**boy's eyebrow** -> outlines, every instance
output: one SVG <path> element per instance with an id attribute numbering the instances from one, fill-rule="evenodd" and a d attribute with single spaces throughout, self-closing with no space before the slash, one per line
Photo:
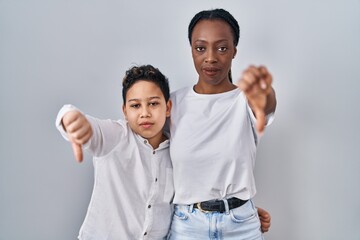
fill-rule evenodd
<path id="1" fill-rule="evenodd" d="M 151 97 L 145 99 L 147 100 L 160 99 L 160 97 L 158 96 L 153 96 Z M 133 99 L 129 99 L 128 102 L 136 101 L 137 102 L 143 100 L 141 99 L 135 98 Z"/>

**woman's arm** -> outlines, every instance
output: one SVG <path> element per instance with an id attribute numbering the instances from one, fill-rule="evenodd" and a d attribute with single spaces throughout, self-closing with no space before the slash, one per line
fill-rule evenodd
<path id="1" fill-rule="evenodd" d="M 259 67 L 251 66 L 245 70 L 241 79 L 238 84 L 238 86 L 245 94 L 247 98 L 249 105 L 253 112 L 257 120 L 257 124 L 256 127 L 259 133 L 263 132 L 266 122 L 266 115 L 274 112 L 276 108 L 276 97 L 274 89 L 272 87 L 272 76 L 269 72 L 266 67 L 262 66 Z"/>

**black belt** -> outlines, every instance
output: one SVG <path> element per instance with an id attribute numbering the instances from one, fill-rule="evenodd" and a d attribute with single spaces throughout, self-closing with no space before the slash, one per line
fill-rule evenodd
<path id="1" fill-rule="evenodd" d="M 226 211 L 224 201 L 222 200 L 211 200 L 213 201 L 208 201 L 196 203 L 196 204 L 192 207 L 197 208 L 203 212 L 218 212 L 222 213 Z M 229 206 L 229 210 L 239 207 L 246 203 L 249 200 L 242 200 L 234 197 L 227 200 Z"/>

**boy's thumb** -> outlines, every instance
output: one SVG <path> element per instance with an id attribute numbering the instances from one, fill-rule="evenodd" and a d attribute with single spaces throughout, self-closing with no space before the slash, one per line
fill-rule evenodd
<path id="1" fill-rule="evenodd" d="M 83 158 L 82 146 L 79 144 L 72 142 L 71 145 L 72 143 L 73 152 L 76 160 L 80 163 L 82 162 Z"/>

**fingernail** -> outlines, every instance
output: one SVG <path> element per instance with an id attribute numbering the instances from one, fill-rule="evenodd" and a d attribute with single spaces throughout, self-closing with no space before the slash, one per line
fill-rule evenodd
<path id="1" fill-rule="evenodd" d="M 261 89 L 265 90 L 267 86 L 267 84 L 263 81 L 261 81 L 260 84 Z"/>

